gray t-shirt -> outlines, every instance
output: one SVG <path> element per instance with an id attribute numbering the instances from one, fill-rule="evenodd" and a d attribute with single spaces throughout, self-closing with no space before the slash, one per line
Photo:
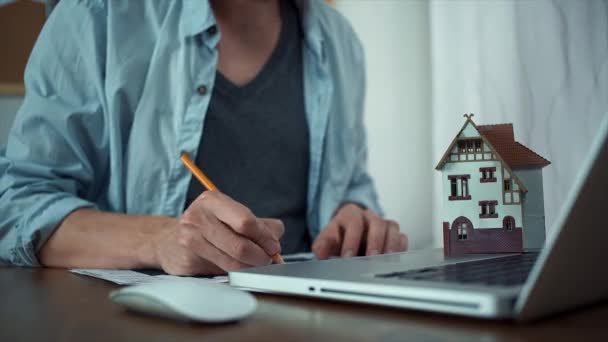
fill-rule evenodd
<path id="1" fill-rule="evenodd" d="M 302 49 L 302 35 L 297 10 L 291 1 L 281 1 L 282 26 L 279 40 L 270 58 L 256 77 L 241 88 L 228 80 L 218 71 L 210 105 L 205 120 L 204 132 L 195 162 L 217 186 L 221 191 L 251 209 L 256 216 L 281 219 L 285 225 L 285 233 L 281 241 L 283 254 L 311 251 L 306 221 L 306 207 L 309 161 L 309 135 L 304 104 Z M 193 176 L 188 192 L 186 207 L 204 190 Z"/>

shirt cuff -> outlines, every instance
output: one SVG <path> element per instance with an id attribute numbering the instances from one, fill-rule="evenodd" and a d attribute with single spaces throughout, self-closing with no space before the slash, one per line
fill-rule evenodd
<path id="1" fill-rule="evenodd" d="M 96 207 L 92 203 L 67 193 L 59 193 L 61 194 L 46 195 L 43 201 L 38 204 L 35 209 L 34 214 L 20 221 L 20 226 L 13 230 L 17 233 L 16 242 L 11 252 L 11 264 L 17 266 L 24 266 L 37 267 L 41 266 L 36 254 L 61 223 L 69 214 L 78 209 L 88 207 Z"/>

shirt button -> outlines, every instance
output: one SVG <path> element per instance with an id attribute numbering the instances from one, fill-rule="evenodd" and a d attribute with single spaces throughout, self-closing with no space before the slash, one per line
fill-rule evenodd
<path id="1" fill-rule="evenodd" d="M 197 91 L 199 94 L 200 95 L 206 95 L 208 91 L 208 89 L 206 85 L 200 85 L 199 87 L 198 85 Z"/>

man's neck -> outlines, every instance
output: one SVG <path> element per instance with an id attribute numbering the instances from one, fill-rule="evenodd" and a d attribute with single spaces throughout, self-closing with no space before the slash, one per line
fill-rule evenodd
<path id="1" fill-rule="evenodd" d="M 219 55 L 218 68 L 226 78 L 238 85 L 243 85 L 249 82 L 256 76 L 270 56 L 278 41 L 281 29 L 280 2 L 285 0 L 210 0 L 221 36 L 218 47 Z"/>
<path id="2" fill-rule="evenodd" d="M 245 39 L 249 37 L 260 36 L 264 36 L 269 33 L 274 33 L 280 26 L 279 0 L 211 0 L 211 4 L 213 9 L 216 20 L 220 29 L 229 34 Z"/>

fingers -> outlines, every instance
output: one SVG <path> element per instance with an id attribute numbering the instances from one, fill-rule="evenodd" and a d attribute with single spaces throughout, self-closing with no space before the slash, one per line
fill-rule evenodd
<path id="1" fill-rule="evenodd" d="M 327 259 L 333 256 L 340 256 L 340 235 L 339 226 L 335 223 L 330 223 L 319 235 L 315 241 L 312 246 L 312 250 L 315 255 L 318 259 L 323 260 Z"/>
<path id="2" fill-rule="evenodd" d="M 366 210 L 365 215 L 366 220 L 368 227 L 367 242 L 366 255 L 370 256 L 380 254 L 385 252 L 385 242 L 387 233 L 388 225 L 388 221 L 381 218 L 370 210 Z"/>
<path id="3" fill-rule="evenodd" d="M 271 235 L 278 241 L 283 235 L 285 231 L 284 225 L 282 221 L 278 219 L 266 218 L 257 218 L 264 224 L 265 224 Z"/>
<path id="4" fill-rule="evenodd" d="M 400 228 L 398 223 L 392 220 L 385 220 L 380 217 L 371 211 L 367 210 L 365 215 L 368 226 L 367 251 L 365 255 L 374 255 L 382 253 L 391 253 L 405 251 L 408 246 L 408 240 L 406 235 L 400 233 Z"/>
<path id="5" fill-rule="evenodd" d="M 344 235 L 341 252 L 341 257 L 352 257 L 357 255 L 365 229 L 365 223 L 363 215 L 350 215 L 349 220 L 345 220 L 341 222 L 338 219 L 338 223 L 344 231 Z"/>
<path id="6" fill-rule="evenodd" d="M 210 261 L 225 271 L 231 271 L 236 270 L 250 266 L 226 254 L 204 238 L 197 226 L 183 225 L 180 230 L 180 232 L 177 240 L 178 244 L 186 250 L 191 251 L 202 258 Z"/>
<path id="7" fill-rule="evenodd" d="M 206 191 L 194 201 L 213 213 L 218 220 L 224 223 L 237 233 L 246 237 L 254 242 L 262 248 L 269 255 L 273 255 L 280 252 L 281 248 L 278 239 L 273 235 L 278 233 L 278 231 L 274 233 L 261 220 L 257 219 L 249 209 L 226 195 L 218 192 L 210 191 Z"/>
<path id="8" fill-rule="evenodd" d="M 385 222 L 387 222 L 388 229 L 387 227 L 386 239 L 384 244 L 385 246 L 385 253 L 393 253 L 404 250 L 401 247 L 401 238 L 402 234 L 400 233 L 399 226 L 395 221 L 389 220 Z"/>
<path id="9" fill-rule="evenodd" d="M 260 266 L 270 264 L 270 256 L 259 246 L 252 241 L 236 233 L 223 223 L 218 220 L 214 217 L 209 217 L 206 222 L 214 229 L 201 229 L 202 236 L 217 248 L 233 258 L 245 264 L 253 266 Z"/>

